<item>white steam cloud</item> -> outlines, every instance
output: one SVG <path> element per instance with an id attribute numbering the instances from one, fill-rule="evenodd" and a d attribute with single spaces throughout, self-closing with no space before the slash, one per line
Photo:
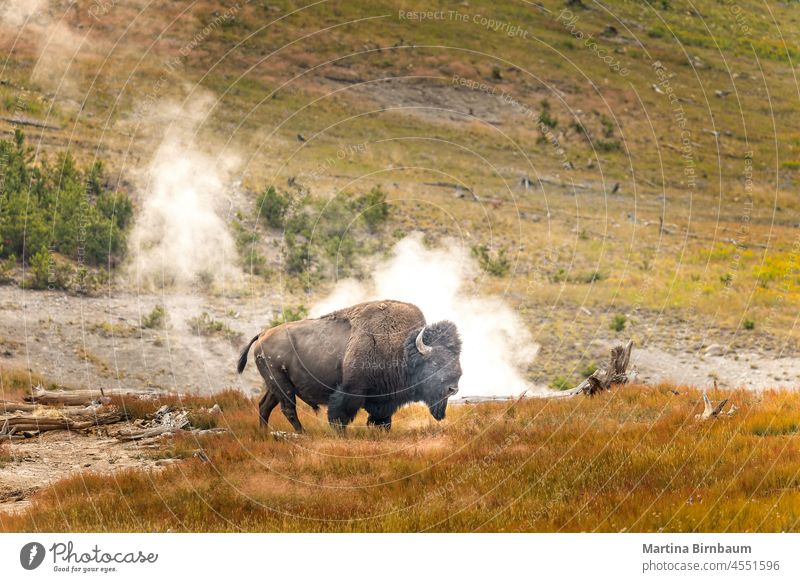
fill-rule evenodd
<path id="1" fill-rule="evenodd" d="M 499 298 L 480 296 L 466 288 L 478 276 L 478 267 L 468 253 L 456 243 L 449 243 L 445 249 L 428 249 L 422 244 L 422 235 L 416 234 L 403 239 L 395 246 L 392 257 L 374 267 L 369 281 L 365 283 L 353 280 L 341 280 L 329 296 L 314 306 L 310 314 L 315 317 L 361 301 L 384 299 L 392 299 L 410 302 L 420 307 L 429 323 L 445 319 L 453 321 L 458 327 L 463 343 L 461 358 L 463 373 L 459 386 L 459 396 L 516 396 L 533 387 L 524 377 L 524 370 L 535 358 L 539 348 L 518 315 Z"/>
<path id="2" fill-rule="evenodd" d="M 135 274 L 140 284 L 173 285 L 186 285 L 196 282 L 199 276 L 211 278 L 240 276 L 234 242 L 222 214 L 230 208 L 228 184 L 238 160 L 232 157 L 214 157 L 200 148 L 195 131 L 207 116 L 212 100 L 203 97 L 186 106 L 164 103 L 158 110 L 170 124 L 148 167 L 144 170 L 141 187 L 141 210 L 137 218 L 132 236 Z"/>
<path id="3" fill-rule="evenodd" d="M 47 0 L 0 0 L 0 24 L 15 29 L 22 29 L 26 39 L 32 40 L 38 52 L 38 56 L 32 74 L 32 80 L 49 90 L 77 98 L 81 95 L 76 86 L 78 76 L 68 73 L 72 63 L 82 49 L 85 38 L 76 33 L 65 21 L 66 14 L 59 14 L 52 8 Z"/>

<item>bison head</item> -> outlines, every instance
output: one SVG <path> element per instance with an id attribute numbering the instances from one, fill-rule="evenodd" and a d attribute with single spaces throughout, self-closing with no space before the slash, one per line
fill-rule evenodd
<path id="1" fill-rule="evenodd" d="M 435 419 L 442 420 L 445 416 L 448 398 L 458 392 L 458 383 L 462 373 L 460 362 L 461 341 L 455 324 L 449 321 L 442 321 L 424 327 L 409 334 L 406 344 L 407 355 L 409 360 L 411 376 L 411 385 L 415 396 L 414 400 L 424 402 Z"/>

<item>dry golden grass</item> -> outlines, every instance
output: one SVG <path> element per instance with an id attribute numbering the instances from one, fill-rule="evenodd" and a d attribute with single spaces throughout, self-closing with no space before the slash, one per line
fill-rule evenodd
<path id="1" fill-rule="evenodd" d="M 699 391 L 686 388 L 630 386 L 594 398 L 542 399 L 451 407 L 445 424 L 435 424 L 420 406 L 400 411 L 391 434 L 365 428 L 361 415 L 345 437 L 336 434 L 304 407 L 302 417 L 310 438 L 287 441 L 275 440 L 257 425 L 256 402 L 231 391 L 218 397 L 224 413 L 218 424 L 231 428 L 230 434 L 178 439 L 168 450 L 178 457 L 189 457 L 194 449 L 203 447 L 211 462 L 192 457 L 158 472 L 129 471 L 111 476 L 85 475 L 65 480 L 35 496 L 29 513 L 0 517 L 0 528 L 5 531 L 632 531 L 796 531 L 800 517 L 800 447 L 795 435 L 800 429 L 794 412 L 800 405 L 800 393 L 782 392 L 710 394 L 712 398 L 730 397 L 739 409 L 734 416 L 701 422 L 694 417 L 703 408 Z M 288 431 L 289 427 L 278 411 L 273 417 L 274 428 Z"/>
<path id="2" fill-rule="evenodd" d="M 39 374 L 18 367 L 0 366 L 0 400 L 18 400 L 31 392 L 32 387 L 39 386 L 50 388 L 57 387 Z"/>

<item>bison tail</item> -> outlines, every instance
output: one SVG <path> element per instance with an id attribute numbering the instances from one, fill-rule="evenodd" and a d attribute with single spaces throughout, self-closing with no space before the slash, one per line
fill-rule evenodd
<path id="1" fill-rule="evenodd" d="M 248 355 L 250 348 L 255 341 L 260 337 L 260 333 L 251 339 L 247 345 L 242 351 L 239 358 L 238 363 L 237 370 L 240 375 L 246 366 Z"/>

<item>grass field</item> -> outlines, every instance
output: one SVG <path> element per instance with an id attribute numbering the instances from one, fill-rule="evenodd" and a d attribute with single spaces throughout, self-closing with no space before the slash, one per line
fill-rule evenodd
<path id="1" fill-rule="evenodd" d="M 275 440 L 258 427 L 254 402 L 233 391 L 218 396 L 230 434 L 193 439 L 177 438 L 163 451 L 141 453 L 188 458 L 157 472 L 128 471 L 112 475 L 79 474 L 35 495 L 30 510 L 18 515 L 0 514 L 0 528 L 5 531 L 727 531 L 775 532 L 800 530 L 800 448 L 796 415 L 800 394 L 785 392 L 737 392 L 727 395 L 739 410 L 732 416 L 703 422 L 694 418 L 702 409 L 699 391 L 683 387 L 631 385 L 592 398 L 532 399 L 517 402 L 451 406 L 445 423 L 436 424 L 420 406 L 402 410 L 391 433 L 366 429 L 360 416 L 345 438 L 336 434 L 305 408 L 303 422 L 309 430 L 308 438 L 287 441 Z M 291 428 L 278 413 L 273 416 L 276 430 Z M 203 448 L 210 462 L 190 456 L 198 448 Z"/>

